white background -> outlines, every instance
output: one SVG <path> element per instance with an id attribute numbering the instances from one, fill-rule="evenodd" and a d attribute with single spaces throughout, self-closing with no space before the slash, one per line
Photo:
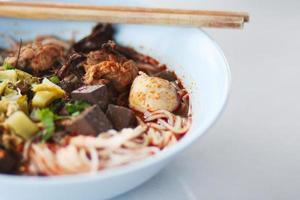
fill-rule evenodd
<path id="1" fill-rule="evenodd" d="M 155 177 L 140 187 L 113 200 L 197 200 L 296 200 L 300 199 L 300 63 L 300 1 L 294 0 L 144 0 L 151 5 L 159 7 L 191 8 L 225 10 L 235 10 L 248 11 L 251 15 L 250 24 L 247 24 L 244 30 L 232 30 L 210 29 L 205 29 L 220 45 L 224 51 L 231 67 L 233 78 L 232 91 L 228 106 L 222 117 L 212 129 L 187 150 L 179 155 L 176 160 Z M 111 0 L 111 4 L 126 4 L 126 0 Z M 86 0 L 85 3 L 96 3 L 101 4 L 101 1 L 91 0 Z"/>
<path id="2" fill-rule="evenodd" d="M 207 200 L 259 200 L 289 200 L 300 199 L 300 67 L 300 1 L 294 0 L 281 1 L 275 0 L 202 0 L 196 1 L 152 0 L 153 5 L 158 6 L 185 8 L 239 10 L 248 11 L 251 15 L 251 22 L 242 30 L 205 29 L 220 45 L 223 49 L 231 66 L 233 77 L 232 93 L 226 111 L 218 122 L 208 133 L 182 154 L 164 170 L 155 177 L 140 187 L 114 200 L 147 200 L 164 199 L 179 200 L 183 199 L 192 200 L 198 199 Z"/>

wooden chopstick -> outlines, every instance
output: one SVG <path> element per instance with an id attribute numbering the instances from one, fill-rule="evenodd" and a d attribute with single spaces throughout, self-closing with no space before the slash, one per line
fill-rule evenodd
<path id="1" fill-rule="evenodd" d="M 180 25 L 189 26 L 223 28 L 242 28 L 244 24 L 249 21 L 249 15 L 244 12 L 212 11 L 202 10 L 190 10 L 172 9 L 152 8 L 130 7 L 108 6 L 86 5 L 79 4 L 53 3 L 24 2 L 4 1 L 0 1 L 0 17 L 11 18 L 40 19 L 46 20 L 47 19 L 63 20 L 86 21 L 94 21 L 106 23 L 119 23 L 142 24 Z"/>

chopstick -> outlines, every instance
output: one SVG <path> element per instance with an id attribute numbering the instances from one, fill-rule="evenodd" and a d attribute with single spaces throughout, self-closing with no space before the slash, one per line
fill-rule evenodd
<path id="1" fill-rule="evenodd" d="M 244 23 L 249 22 L 249 15 L 244 12 L 214 11 L 202 10 L 165 9 L 161 8 L 124 7 L 116 6 L 107 6 L 89 5 L 65 3 L 50 3 L 28 2 L 0 1 L 0 17 L 9 18 L 20 18 L 42 20 L 61 20 L 84 21 L 93 21 L 105 23 L 118 23 L 141 24 L 177 25 L 184 26 L 209 27 L 210 28 L 243 28 Z"/>

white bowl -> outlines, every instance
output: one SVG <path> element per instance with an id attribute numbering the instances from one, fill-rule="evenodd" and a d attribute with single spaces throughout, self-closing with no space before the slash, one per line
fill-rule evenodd
<path id="1" fill-rule="evenodd" d="M 0 198 L 7 200 L 63 200 L 67 199 L 78 200 L 97 200 L 110 198 L 125 192 L 141 184 L 153 176 L 171 161 L 177 154 L 197 140 L 217 119 L 224 107 L 228 96 L 230 84 L 230 71 L 225 58 L 221 50 L 212 39 L 199 29 L 193 28 L 185 28 L 152 26 L 118 25 L 117 41 L 123 44 L 131 46 L 140 51 L 156 58 L 163 63 L 167 64 L 169 68 L 174 69 L 182 80 L 189 91 L 192 105 L 193 118 L 192 127 L 185 137 L 176 144 L 152 157 L 123 167 L 107 170 L 92 174 L 84 174 L 72 176 L 50 177 L 29 177 L 0 175 Z M 73 30 L 77 30 L 77 37 L 90 33 L 91 23 L 59 22 L 43 22 L 22 20 L 8 20 L 0 19 L 0 33 L 8 33 L 17 38 L 28 39 L 37 34 L 53 34 L 70 39 Z M 0 44 L 5 44 L 1 40 Z"/>

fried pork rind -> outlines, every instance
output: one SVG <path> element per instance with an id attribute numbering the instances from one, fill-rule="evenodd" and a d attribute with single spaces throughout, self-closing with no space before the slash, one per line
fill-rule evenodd
<path id="1" fill-rule="evenodd" d="M 32 70 L 35 74 L 36 73 L 51 69 L 57 63 L 61 63 L 63 60 L 67 45 L 66 42 L 61 41 L 56 38 L 48 36 L 48 37 L 38 38 L 32 42 L 29 43 L 21 47 L 20 52 L 17 50 L 12 53 L 12 55 L 6 58 L 5 62 L 13 65 L 19 68 L 23 69 L 27 68 Z"/>
<path id="2" fill-rule="evenodd" d="M 138 73 L 137 67 L 134 61 L 129 60 L 119 53 L 114 51 L 115 43 L 111 42 L 104 44 L 101 50 L 91 52 L 88 54 L 86 62 L 84 66 L 86 73 L 84 77 L 84 84 L 94 84 L 105 83 L 104 79 L 112 83 L 116 90 L 120 92 L 124 91 L 131 84 Z"/>
<path id="3" fill-rule="evenodd" d="M 137 75 L 138 72 L 134 62 L 130 60 L 127 61 L 123 63 L 120 63 L 112 61 L 104 61 L 98 64 L 90 66 L 87 70 L 84 79 L 85 84 L 98 84 L 100 79 L 100 84 L 101 82 L 102 84 L 101 79 L 105 79 L 111 81 L 114 87 L 119 91 L 124 91 L 132 82 Z"/>

